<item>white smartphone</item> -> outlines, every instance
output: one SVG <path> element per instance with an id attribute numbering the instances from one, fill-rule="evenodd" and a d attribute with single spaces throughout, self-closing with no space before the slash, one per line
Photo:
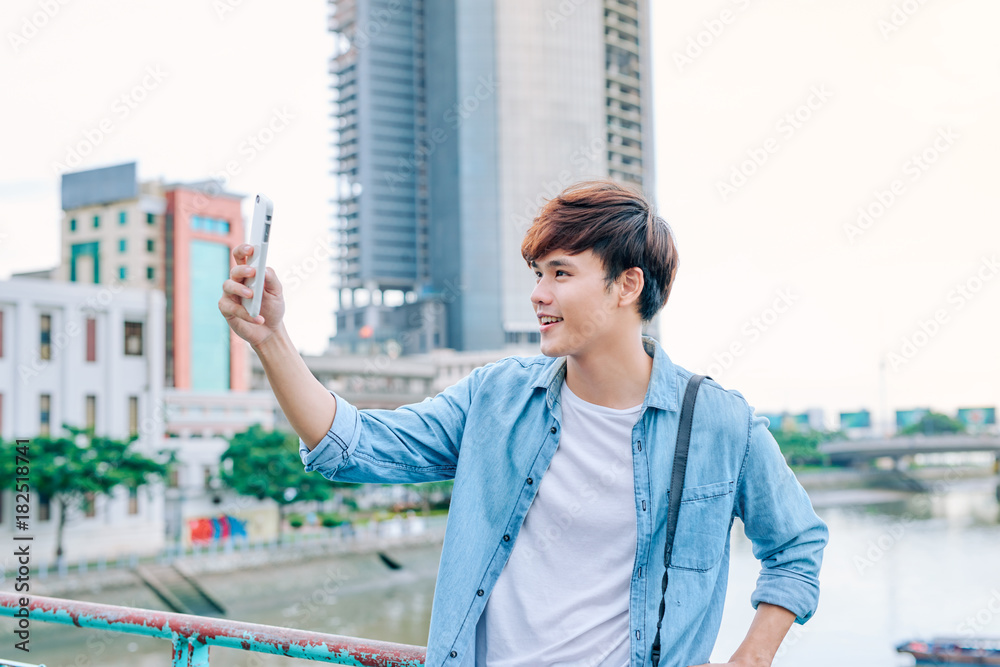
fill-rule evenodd
<path id="1" fill-rule="evenodd" d="M 260 314 L 260 310 L 264 288 L 267 250 L 273 210 L 273 204 L 269 198 L 262 194 L 256 196 L 254 211 L 251 224 L 251 235 L 248 243 L 253 246 L 253 253 L 248 264 L 256 269 L 255 276 L 245 279 L 244 284 L 252 290 L 252 298 L 243 298 L 242 302 L 251 317 L 255 318 Z"/>

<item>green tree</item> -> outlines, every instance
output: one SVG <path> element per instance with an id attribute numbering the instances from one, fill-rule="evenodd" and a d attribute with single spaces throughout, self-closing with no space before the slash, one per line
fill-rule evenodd
<path id="1" fill-rule="evenodd" d="M 782 429 L 772 433 L 781 451 L 789 465 L 828 465 L 828 457 L 820 452 L 818 448 L 819 444 L 840 436 L 840 432 L 832 432 L 812 430 L 801 432 L 795 429 Z"/>
<path id="2" fill-rule="evenodd" d="M 316 472 L 306 473 L 298 452 L 298 439 L 296 435 L 277 431 L 265 431 L 257 424 L 248 430 L 233 437 L 227 450 L 223 453 L 220 477 L 224 485 L 241 495 L 255 497 L 261 500 L 268 498 L 277 503 L 279 509 L 278 534 L 282 534 L 287 510 L 289 506 L 302 501 L 324 501 L 330 499 L 333 486 L 357 486 L 332 483 Z"/>
<path id="3" fill-rule="evenodd" d="M 34 437 L 28 445 L 28 485 L 36 495 L 33 505 L 41 495 L 59 508 L 55 556 L 58 561 L 62 558 L 64 529 L 71 511 L 78 509 L 89 494 L 110 496 L 115 487 L 136 488 L 161 478 L 166 474 L 167 464 L 147 457 L 133 450 L 134 438 L 122 441 L 95 435 L 92 430 L 85 430 L 62 425 L 70 433 L 69 437 Z M 9 466 L 16 458 L 16 442 L 3 442 L 0 446 L 3 465 L 9 469 L 0 468 L 0 488 L 19 488 Z M 160 451 L 159 456 L 167 458 L 167 454 Z"/>
<path id="4" fill-rule="evenodd" d="M 928 435 L 954 433 L 964 433 L 966 429 L 965 425 L 961 422 L 944 414 L 929 411 L 923 415 L 919 421 L 898 431 L 897 435 L 901 436 L 921 434 Z"/>

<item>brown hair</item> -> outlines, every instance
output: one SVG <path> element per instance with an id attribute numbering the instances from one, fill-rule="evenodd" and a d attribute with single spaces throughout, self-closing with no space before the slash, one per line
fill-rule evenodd
<path id="1" fill-rule="evenodd" d="M 644 286 L 637 304 L 642 322 L 650 321 L 667 301 L 678 266 L 678 256 L 672 232 L 668 224 L 654 212 L 648 201 L 639 193 L 611 180 L 581 182 L 569 187 L 542 207 L 522 241 L 521 251 L 527 264 L 557 249 L 573 255 L 590 249 L 600 258 L 605 269 L 605 286 L 610 289 L 615 279 L 628 268 L 637 267 L 643 271 Z"/>

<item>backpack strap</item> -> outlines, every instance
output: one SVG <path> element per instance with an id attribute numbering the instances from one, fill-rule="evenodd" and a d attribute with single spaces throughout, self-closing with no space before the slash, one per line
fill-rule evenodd
<path id="1" fill-rule="evenodd" d="M 662 621 L 665 611 L 665 597 L 668 581 L 668 571 L 677 524 L 687 462 L 694 408 L 699 387 L 704 379 L 712 379 L 708 376 L 693 374 L 686 387 L 681 410 L 671 478 L 666 528 L 666 537 L 664 553 L 664 566 L 656 634 L 652 645 L 651 654 L 653 667 L 657 667 L 660 659 L 660 637 Z"/>

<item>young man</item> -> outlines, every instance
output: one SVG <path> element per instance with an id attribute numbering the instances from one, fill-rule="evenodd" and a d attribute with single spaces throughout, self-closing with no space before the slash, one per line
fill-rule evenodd
<path id="1" fill-rule="evenodd" d="M 670 229 L 641 196 L 613 182 L 598 181 L 572 186 L 543 207 L 523 240 L 522 253 L 537 278 L 531 301 L 540 323 L 541 356 L 509 357 L 485 366 L 434 397 L 393 410 L 359 410 L 325 388 L 310 374 L 282 326 L 283 304 L 280 283 L 268 268 L 260 318 L 251 319 L 239 300 L 250 291 L 240 283 L 254 272 L 245 265 L 249 246 L 239 246 L 219 307 L 235 332 L 254 346 L 281 407 L 299 436 L 303 463 L 326 477 L 355 482 L 417 482 L 455 478 L 432 613 L 426 664 L 436 666 L 649 665 L 660 605 L 669 492 L 682 397 L 691 372 L 673 364 L 655 339 L 641 335 L 642 325 L 666 304 L 679 261 Z M 662 624 L 660 666 L 706 665 L 718 634 L 727 584 L 731 524 L 739 516 L 763 567 L 751 600 L 757 613 L 744 641 L 726 664 L 747 667 L 768 666 L 792 622 L 804 623 L 817 609 L 819 567 L 828 532 L 781 455 L 763 417 L 757 417 L 741 394 L 705 379 L 696 402 Z"/>

